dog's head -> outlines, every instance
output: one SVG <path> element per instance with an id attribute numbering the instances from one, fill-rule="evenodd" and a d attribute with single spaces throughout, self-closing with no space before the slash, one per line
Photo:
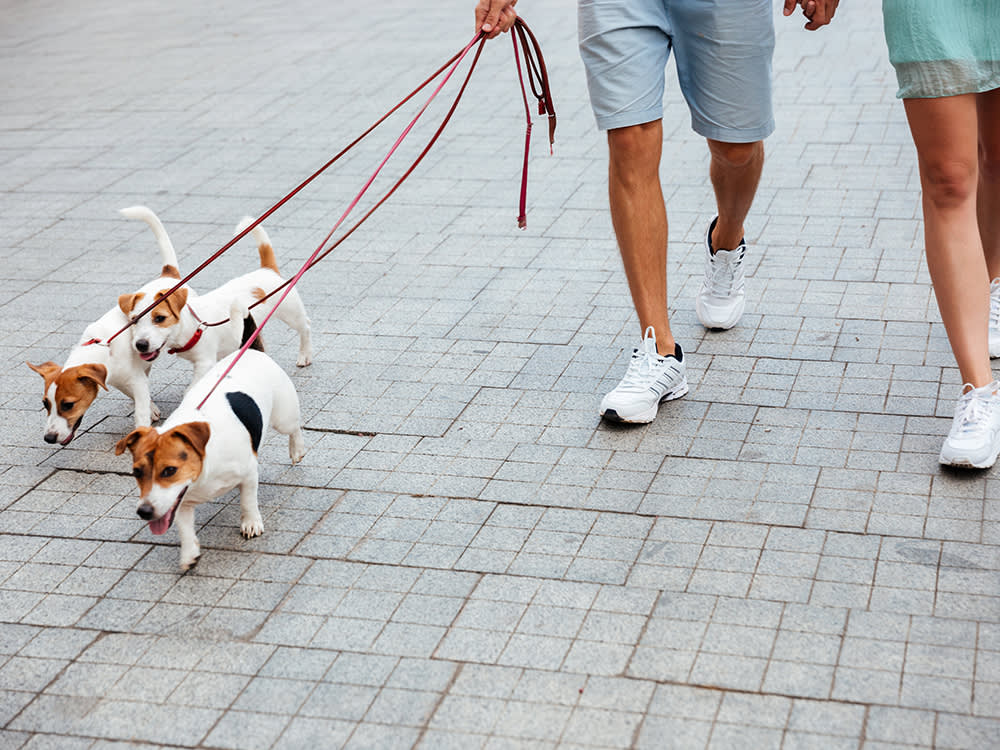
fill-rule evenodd
<path id="1" fill-rule="evenodd" d="M 120 440 L 116 446 L 116 456 L 130 450 L 133 457 L 133 474 L 139 487 L 140 497 L 137 506 L 137 515 L 148 523 L 153 534 L 164 534 L 172 523 L 176 511 L 188 488 L 201 474 L 207 445 L 210 435 L 210 426 L 205 422 L 184 423 L 162 433 L 151 427 L 139 427 Z"/>
<path id="2" fill-rule="evenodd" d="M 100 364 L 83 364 L 64 369 L 50 361 L 39 365 L 25 364 L 44 378 L 43 405 L 48 415 L 43 439 L 48 443 L 66 445 L 73 439 L 85 413 L 102 388 L 106 390 L 107 367 Z"/>
<path id="3" fill-rule="evenodd" d="M 189 289 L 181 287 L 167 297 L 163 296 L 169 288 L 159 290 L 153 299 L 156 305 L 132 327 L 132 340 L 135 350 L 143 360 L 151 362 L 158 357 L 163 347 L 170 340 L 172 329 L 179 323 L 181 313 L 187 301 Z M 121 295 L 118 300 L 119 307 L 130 320 L 134 315 L 148 305 L 150 300 L 143 291 Z"/>

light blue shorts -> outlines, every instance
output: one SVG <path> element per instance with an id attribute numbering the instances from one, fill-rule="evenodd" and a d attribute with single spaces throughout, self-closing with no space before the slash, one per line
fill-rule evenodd
<path id="1" fill-rule="evenodd" d="M 662 118 L 666 66 L 672 49 L 675 55 L 679 83 L 690 110 L 693 130 L 704 137 L 731 143 L 747 143 L 761 140 L 774 131 L 771 74 L 774 34 L 772 0 L 578 0 L 579 47 L 586 71 L 592 107 L 600 129 L 614 129 L 653 121 Z"/>

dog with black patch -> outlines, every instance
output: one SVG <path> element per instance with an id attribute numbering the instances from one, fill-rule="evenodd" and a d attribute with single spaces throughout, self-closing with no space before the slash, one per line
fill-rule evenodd
<path id="1" fill-rule="evenodd" d="M 189 390 L 178 407 L 159 428 L 139 427 L 117 442 L 116 454 L 132 451 L 133 471 L 140 493 L 136 512 L 154 535 L 163 535 L 176 520 L 180 541 L 180 568 L 186 571 L 196 564 L 200 556 L 200 547 L 195 533 L 194 512 L 196 505 L 210 501 L 238 487 L 240 491 L 241 533 L 247 539 L 263 534 L 263 523 L 258 504 L 258 451 L 269 426 L 289 438 L 289 455 L 293 465 L 301 460 L 305 452 L 298 395 L 288 375 L 266 353 L 248 349 L 223 379 L 222 375 L 238 353 L 223 358 Z"/>

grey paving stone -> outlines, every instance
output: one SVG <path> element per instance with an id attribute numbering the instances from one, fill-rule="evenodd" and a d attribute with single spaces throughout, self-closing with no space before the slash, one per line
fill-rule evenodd
<path id="1" fill-rule="evenodd" d="M 176 536 L 153 537 L 135 517 L 135 484 L 113 446 L 132 426 L 129 401 L 116 392 L 97 399 L 72 444 L 56 449 L 39 440 L 38 379 L 22 362 L 63 358 L 84 326 L 158 267 L 147 228 L 117 217 L 115 209 L 144 202 L 162 216 L 186 272 L 224 243 L 240 215 L 259 214 L 365 127 L 468 37 L 469 3 L 447 0 L 403 24 L 391 3 L 330 22 L 325 9 L 294 1 L 290 6 L 198 7 L 188 2 L 123 14 L 43 2 L 7 9 L 0 53 L 10 71 L 0 98 L 0 190 L 4 231 L 0 396 L 0 748 L 251 747 L 581 748 L 586 747 L 977 748 L 997 745 L 1000 506 L 992 473 L 942 472 L 936 459 L 959 382 L 922 257 L 918 169 L 883 42 L 877 6 L 842 8 L 831 26 L 815 34 L 776 14 L 775 132 L 767 142 L 767 168 L 748 220 L 748 311 L 735 329 L 704 332 L 689 305 L 700 284 L 704 231 L 714 207 L 703 139 L 693 134 L 671 67 L 665 100 L 664 176 L 671 231 L 668 273 L 672 328 L 685 349 L 691 392 L 643 428 L 602 425 L 594 408 L 617 381 L 637 330 L 607 208 L 606 143 L 593 125 L 568 0 L 520 8 L 542 42 L 560 116 L 554 155 L 532 150 L 526 231 L 496 207 L 517 191 L 524 115 L 503 43 L 487 43 L 462 107 L 415 176 L 300 284 L 313 325 L 314 364 L 288 370 L 300 393 L 309 453 L 293 468 L 274 434 L 262 446 L 260 495 L 266 534 L 242 541 L 232 496 L 199 507 L 200 566 L 180 576 Z M 298 268 L 385 151 L 381 132 L 266 220 L 284 274 Z M 152 369 L 153 396 L 167 414 L 182 398 L 191 367 L 165 356 Z M 245 242 L 194 281 L 201 292 L 254 267 L 253 249 Z M 295 357 L 294 333 L 268 326 L 268 351 L 284 367 Z M 247 41 L 295 54 L 248 56 Z M 404 167 L 391 160 L 372 194 Z"/>

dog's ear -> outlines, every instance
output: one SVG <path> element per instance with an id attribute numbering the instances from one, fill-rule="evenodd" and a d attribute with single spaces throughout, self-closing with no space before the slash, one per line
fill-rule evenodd
<path id="1" fill-rule="evenodd" d="M 29 368 L 43 377 L 47 382 L 53 379 L 61 370 L 60 366 L 51 361 L 48 361 L 39 365 L 34 365 L 29 362 L 25 362 Z"/>
<path id="2" fill-rule="evenodd" d="M 78 380 L 91 381 L 105 390 L 108 390 L 106 384 L 107 370 L 106 366 L 99 364 L 85 364 L 77 367 L 78 376 Z"/>
<path id="3" fill-rule="evenodd" d="M 173 431 L 176 435 L 189 444 L 202 459 L 204 459 L 207 443 L 210 437 L 211 431 L 208 422 L 196 422 L 184 423 L 174 428 Z"/>
<path id="4" fill-rule="evenodd" d="M 137 303 L 144 295 L 141 291 L 134 293 L 128 293 L 120 295 L 118 299 L 118 304 L 120 309 L 126 316 L 131 317 L 132 313 L 135 308 Z"/>
<path id="5" fill-rule="evenodd" d="M 163 295 L 169 290 L 165 289 L 159 291 L 156 298 L 158 302 L 162 301 L 166 304 L 173 315 L 178 318 L 187 301 L 189 290 L 185 287 L 180 287 L 164 300 Z"/>
<path id="6" fill-rule="evenodd" d="M 130 433 L 118 441 L 116 445 L 115 454 L 120 455 L 126 450 L 130 450 L 134 454 L 135 445 L 147 434 L 155 430 L 151 427 L 144 426 L 138 427 Z"/>

